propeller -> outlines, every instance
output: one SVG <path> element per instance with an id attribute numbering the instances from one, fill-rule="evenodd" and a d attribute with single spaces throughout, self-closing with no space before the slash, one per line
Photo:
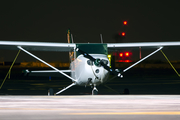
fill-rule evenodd
<path id="1" fill-rule="evenodd" d="M 76 51 L 80 53 L 85 57 L 89 59 L 94 62 L 95 65 L 98 66 L 103 66 L 104 68 L 105 69 L 118 77 L 122 77 L 122 73 L 118 72 L 114 69 L 113 69 L 106 65 L 103 61 L 98 58 L 96 59 L 87 53 L 83 51 L 78 48 L 76 48 Z"/>

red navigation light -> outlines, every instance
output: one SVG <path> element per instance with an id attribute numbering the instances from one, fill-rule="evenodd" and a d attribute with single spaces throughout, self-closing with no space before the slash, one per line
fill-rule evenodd
<path id="1" fill-rule="evenodd" d="M 123 33 L 120 35 L 125 36 L 125 32 L 121 32 Z"/>
<path id="2" fill-rule="evenodd" d="M 127 21 L 123 21 L 123 24 L 126 25 L 127 25 Z"/>
<path id="3" fill-rule="evenodd" d="M 123 53 L 120 53 L 119 56 L 122 57 L 123 57 Z"/>

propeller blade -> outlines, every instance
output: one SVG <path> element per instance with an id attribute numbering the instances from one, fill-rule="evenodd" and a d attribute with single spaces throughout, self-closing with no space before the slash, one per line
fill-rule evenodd
<path id="1" fill-rule="evenodd" d="M 96 59 L 91 56 L 87 53 L 83 51 L 78 48 L 76 48 L 76 51 L 82 54 L 83 54 L 83 56 L 89 59 L 94 62 Z"/>
<path id="2" fill-rule="evenodd" d="M 101 62 L 101 64 L 104 68 L 105 69 L 113 74 L 119 76 L 117 77 L 121 77 L 122 74 L 119 72 L 115 71 L 115 69 L 113 69 L 108 66 L 101 61 L 100 64 Z"/>

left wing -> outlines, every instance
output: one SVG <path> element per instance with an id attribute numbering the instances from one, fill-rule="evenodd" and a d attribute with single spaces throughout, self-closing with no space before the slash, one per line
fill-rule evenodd
<path id="1" fill-rule="evenodd" d="M 54 43 L 50 42 L 52 43 L 48 42 L 29 42 L 13 41 L 0 41 L 0 49 L 7 49 L 12 50 L 10 49 L 14 50 L 19 49 L 16 47 L 20 46 L 26 49 L 27 50 L 43 51 L 69 51 L 73 50 L 76 46 L 76 44 L 72 43 Z"/>

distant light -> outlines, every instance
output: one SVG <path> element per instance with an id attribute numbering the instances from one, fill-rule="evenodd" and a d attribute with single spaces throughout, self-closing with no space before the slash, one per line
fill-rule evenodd
<path id="1" fill-rule="evenodd" d="M 126 25 L 127 25 L 127 21 L 123 21 L 123 24 Z"/>
<path id="2" fill-rule="evenodd" d="M 133 61 L 130 60 L 119 60 L 116 62 L 125 62 L 128 63 Z"/>
<path id="3" fill-rule="evenodd" d="M 117 53 L 115 52 L 112 54 L 115 56 L 117 56 Z"/>
<path id="4" fill-rule="evenodd" d="M 129 56 L 129 52 L 127 52 L 124 54 L 128 57 Z"/>
<path id="5" fill-rule="evenodd" d="M 122 57 L 123 57 L 123 53 L 120 53 L 119 56 Z"/>
<path id="6" fill-rule="evenodd" d="M 126 60 L 123 62 L 130 62 L 130 60 Z"/>
<path id="7" fill-rule="evenodd" d="M 120 35 L 125 36 L 125 32 L 121 32 L 123 33 Z"/>

